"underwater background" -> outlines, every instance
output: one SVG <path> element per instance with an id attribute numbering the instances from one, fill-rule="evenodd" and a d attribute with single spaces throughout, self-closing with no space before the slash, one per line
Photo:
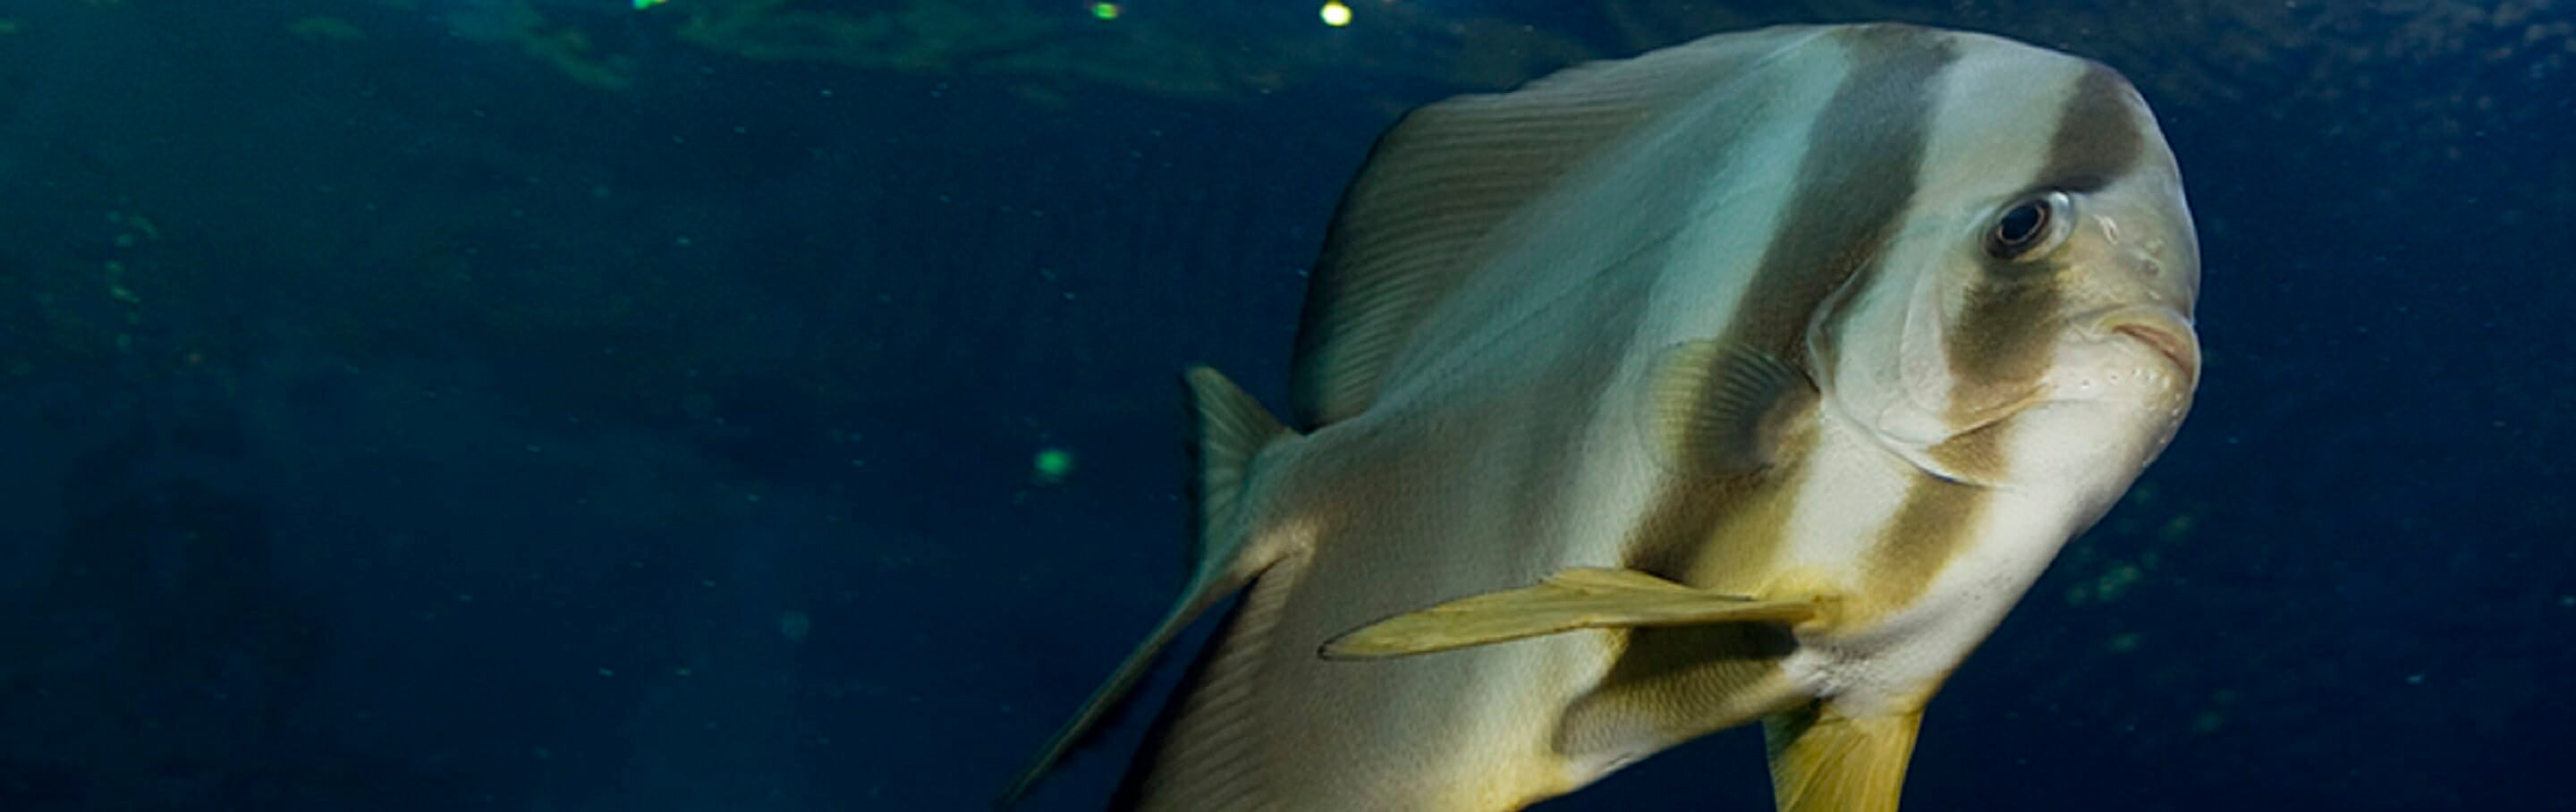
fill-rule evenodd
<path id="1" fill-rule="evenodd" d="M 957 810 L 982 808 L 1161 613 L 1178 588 L 1182 485 L 1177 370 L 1210 362 L 1277 407 L 1304 279 L 1337 194 L 1378 131 L 1406 108 L 1460 92 L 1502 89 L 1560 66 L 1770 23 L 1891 19 L 1990 31 L 2108 61 L 2146 93 L 2181 159 L 2206 258 L 2199 325 L 2209 358 L 2194 417 L 2123 505 L 2069 549 L 1931 708 L 1908 780 L 1909 810 L 2576 809 L 2576 542 L 2576 3 L 2549 0 L 1777 2 L 1350 0 L 1347 26 L 1325 25 L 1316 0 L 238 0 L 0 0 L 0 810 Z M 1541 810 L 1769 809 L 1759 733 L 1740 729 L 1677 748 Z M 1025 809 L 1099 809 L 1151 714 L 1137 713 L 1053 778 Z"/>

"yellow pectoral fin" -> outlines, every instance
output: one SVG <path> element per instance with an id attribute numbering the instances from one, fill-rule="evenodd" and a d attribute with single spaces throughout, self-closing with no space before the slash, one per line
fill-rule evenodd
<path id="1" fill-rule="evenodd" d="M 1776 809 L 1780 812 L 1897 812 L 1904 775 L 1920 724 L 1919 710 L 1878 716 L 1846 717 L 1813 702 L 1802 709 L 1769 716 L 1765 725 L 1775 790 Z"/>
<path id="2" fill-rule="evenodd" d="M 1582 629 L 1693 625 L 1744 622 L 1795 624 L 1816 617 L 1822 610 L 1817 600 L 1771 601 L 1704 591 L 1631 570 L 1580 568 L 1563 571 L 1534 586 L 1473 596 L 1379 621 L 1328 641 L 1319 652 L 1327 659 L 1375 659 L 1425 653 L 1510 641 Z"/>

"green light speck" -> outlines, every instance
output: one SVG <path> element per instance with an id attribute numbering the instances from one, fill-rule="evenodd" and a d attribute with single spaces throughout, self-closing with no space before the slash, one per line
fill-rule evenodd
<path id="1" fill-rule="evenodd" d="M 1033 472 L 1037 481 L 1043 484 L 1058 484 L 1068 478 L 1075 468 L 1075 459 L 1071 452 L 1063 448 L 1049 447 L 1039 451 L 1033 459 Z"/>

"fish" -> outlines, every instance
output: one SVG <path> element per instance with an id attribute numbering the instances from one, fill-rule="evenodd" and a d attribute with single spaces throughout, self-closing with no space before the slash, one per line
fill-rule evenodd
<path id="1" fill-rule="evenodd" d="M 2200 379 L 2199 251 L 2174 154 L 2136 87 L 2104 64 L 1988 34 L 1890 23 L 1729 32 L 1626 59 L 1577 65 L 1508 92 L 1457 97 L 1412 110 L 1382 135 L 1340 202 L 1307 289 L 1283 420 L 1211 368 L 1184 373 L 1194 447 L 1194 553 L 1177 603 L 1003 796 L 1017 799 L 1110 715 L 1180 633 L 1211 608 L 1235 599 L 1130 770 L 1114 806 L 1142 810 L 1512 810 L 1574 791 L 1667 748 L 1725 728 L 1761 724 L 1777 810 L 1895 810 L 1926 704 L 2065 546 L 2109 510 L 2175 436 Z"/>

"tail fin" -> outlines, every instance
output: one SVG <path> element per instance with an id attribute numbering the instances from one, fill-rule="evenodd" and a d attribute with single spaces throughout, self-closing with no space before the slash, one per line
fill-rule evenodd
<path id="1" fill-rule="evenodd" d="M 1170 611 L 1048 743 L 1038 758 L 999 799 L 998 806 L 1009 806 L 1033 788 L 1057 762 L 1088 739 L 1102 721 L 1112 715 L 1169 643 L 1207 608 L 1248 584 L 1269 561 L 1251 559 L 1241 512 L 1256 456 L 1276 441 L 1295 435 L 1222 374 L 1206 367 L 1193 367 L 1185 373 L 1195 471 L 1192 482 L 1196 539 L 1188 548 L 1189 583 Z"/>

